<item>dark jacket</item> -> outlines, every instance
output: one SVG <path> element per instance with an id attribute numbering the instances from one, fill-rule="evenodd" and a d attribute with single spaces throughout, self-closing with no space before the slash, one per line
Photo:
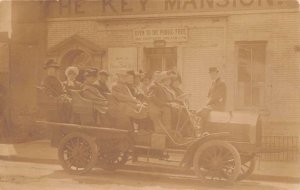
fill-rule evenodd
<path id="1" fill-rule="evenodd" d="M 224 111 L 225 110 L 226 98 L 226 85 L 224 82 L 223 83 L 219 77 L 217 80 L 212 83 L 212 85 L 209 90 L 208 97 L 208 101 L 207 105 L 211 107 L 214 110 L 220 111 Z"/>
<path id="2" fill-rule="evenodd" d="M 105 83 L 101 82 L 99 82 L 96 86 L 99 91 L 102 95 L 106 96 L 111 93 L 110 89 L 108 87 Z"/>
<path id="3" fill-rule="evenodd" d="M 83 97 L 92 101 L 94 105 L 96 110 L 101 113 L 106 113 L 106 112 L 108 108 L 108 102 L 106 98 L 99 92 L 95 85 L 87 83 L 83 83 L 81 93 L 82 97 Z"/>
<path id="4" fill-rule="evenodd" d="M 157 106 L 160 107 L 167 106 L 167 103 L 171 103 L 171 102 L 175 101 L 175 98 L 173 94 L 168 90 L 164 87 L 160 85 L 155 83 L 156 84 L 151 85 L 151 87 L 149 89 L 149 100 Z"/>
<path id="5" fill-rule="evenodd" d="M 57 77 L 53 76 L 47 76 L 43 79 L 42 84 L 45 88 L 47 94 L 54 97 L 58 97 L 66 93 L 66 92 L 63 85 L 59 80 Z"/>
<path id="6" fill-rule="evenodd" d="M 119 82 L 115 84 L 114 84 L 112 88 L 112 94 L 115 99 L 121 102 L 137 103 L 137 100 L 134 95 L 130 89 L 126 84 L 123 84 Z"/>

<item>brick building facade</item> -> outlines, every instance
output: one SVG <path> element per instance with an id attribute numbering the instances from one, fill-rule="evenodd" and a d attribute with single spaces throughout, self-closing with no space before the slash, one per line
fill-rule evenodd
<path id="1" fill-rule="evenodd" d="M 61 0 L 61 1 L 37 3 L 43 11 L 48 13 L 44 21 L 38 23 L 46 29 L 46 39 L 45 46 L 46 54 L 44 58 L 54 57 L 64 67 L 71 65 L 76 65 L 82 68 L 90 66 L 106 69 L 113 73 L 119 69 L 126 68 L 137 70 L 150 71 L 177 68 L 183 79 L 183 87 L 186 92 L 192 94 L 190 99 L 192 108 L 199 108 L 205 105 L 207 92 L 210 85 L 210 81 L 207 71 L 209 67 L 216 66 L 220 69 L 223 80 L 227 83 L 227 110 L 249 110 L 261 112 L 267 122 L 272 128 L 272 134 L 287 135 L 299 134 L 300 112 L 300 16 L 297 2 L 290 0 L 284 2 L 280 1 L 248 1 L 244 0 L 222 1 L 174 1 L 170 0 L 152 1 L 120 1 L 114 0 L 108 1 L 75 1 Z M 34 60 L 36 71 L 36 84 L 43 75 L 43 61 Z M 275 126 L 277 130 L 273 130 Z"/>

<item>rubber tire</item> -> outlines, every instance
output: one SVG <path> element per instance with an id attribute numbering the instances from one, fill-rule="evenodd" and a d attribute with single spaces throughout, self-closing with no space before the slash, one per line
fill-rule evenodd
<path id="1" fill-rule="evenodd" d="M 243 180 L 247 178 L 253 173 L 255 169 L 256 163 L 255 157 L 251 158 L 248 162 L 245 163 L 249 163 L 250 161 L 250 165 L 248 169 L 245 173 L 240 173 L 240 174 L 237 180 L 239 181 Z M 242 165 L 241 167 L 243 167 Z"/>
<path id="2" fill-rule="evenodd" d="M 61 141 L 58 148 L 58 157 L 61 165 L 64 170 L 68 173 L 74 175 L 79 175 L 84 174 L 88 172 L 96 165 L 98 158 L 98 150 L 97 145 L 94 140 L 90 136 L 83 134 L 75 132 L 73 133 L 71 133 L 65 136 Z M 89 145 L 91 147 L 92 157 L 90 161 L 85 169 L 80 171 L 71 170 L 67 165 L 64 160 L 64 154 L 63 150 L 64 146 L 67 142 L 73 138 L 79 138 L 77 137 L 84 139 Z"/>
<path id="3" fill-rule="evenodd" d="M 194 173 L 195 173 L 202 183 L 210 183 L 210 181 L 206 180 L 201 173 L 198 168 L 199 168 L 199 159 L 202 154 L 206 149 L 211 147 L 214 146 L 220 146 L 225 148 L 231 152 L 234 158 L 235 162 L 235 166 L 233 174 L 225 183 L 227 185 L 231 184 L 236 181 L 240 174 L 241 168 L 241 161 L 239 153 L 237 149 L 231 144 L 225 141 L 217 140 L 211 140 L 209 141 L 204 143 L 200 145 L 200 146 L 196 151 L 194 155 L 193 164 Z"/>

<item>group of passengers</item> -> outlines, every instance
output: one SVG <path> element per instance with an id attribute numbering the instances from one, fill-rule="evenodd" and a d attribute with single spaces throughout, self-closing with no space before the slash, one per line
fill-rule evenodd
<path id="1" fill-rule="evenodd" d="M 122 70 L 116 73 L 118 80 L 109 87 L 108 85 L 109 73 L 104 70 L 99 71 L 95 68 L 89 68 L 84 71 L 84 81 L 77 81 L 80 70 L 76 67 L 70 66 L 65 70 L 66 80 L 61 82 L 58 77 L 58 71 L 60 67 L 55 61 L 51 59 L 46 63 L 45 67 L 47 74 L 43 81 L 43 85 L 48 95 L 59 98 L 62 109 L 60 114 L 64 117 L 64 122 L 70 118 L 70 114 L 72 97 L 70 95 L 70 91 L 75 90 L 80 91 L 81 96 L 92 101 L 97 112 L 101 114 L 106 114 L 109 110 L 119 114 L 125 115 L 135 123 L 142 121 L 146 121 L 144 123 L 152 123 L 156 131 L 162 131 L 166 129 L 171 129 L 178 130 L 178 128 L 183 129 L 183 126 L 190 126 L 188 113 L 185 107 L 185 93 L 180 89 L 181 82 L 181 78 L 179 74 L 174 71 L 157 71 L 151 74 L 146 74 L 142 72 L 137 73 L 132 70 Z M 193 130 L 187 127 L 182 131 L 183 135 L 191 135 Z M 210 91 L 211 105 L 214 105 L 214 97 L 211 96 L 214 92 L 211 92 L 214 88 L 213 84 Z M 156 126 L 163 124 L 164 128 Z M 220 79 L 215 79 L 214 83 Z M 108 101 L 112 99 L 116 101 Z"/>

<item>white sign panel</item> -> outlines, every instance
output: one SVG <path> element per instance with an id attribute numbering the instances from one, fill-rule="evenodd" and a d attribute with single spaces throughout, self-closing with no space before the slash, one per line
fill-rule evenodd
<path id="1" fill-rule="evenodd" d="M 186 28 L 162 28 L 158 29 L 146 29 L 134 30 L 133 33 L 133 37 L 135 42 L 153 42 L 157 40 L 164 40 L 167 42 L 184 42 L 188 40 L 188 29 Z"/>
<path id="2" fill-rule="evenodd" d="M 129 47 L 125 47 L 127 48 L 108 48 L 108 53 L 109 69 L 111 73 L 114 73 L 120 70 L 125 70 L 123 69 L 130 70 L 134 70 L 135 67 L 136 69 L 137 63 L 137 48 Z"/>

